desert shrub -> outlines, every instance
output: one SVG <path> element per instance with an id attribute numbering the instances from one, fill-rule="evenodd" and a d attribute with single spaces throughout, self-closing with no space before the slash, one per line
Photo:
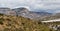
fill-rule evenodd
<path id="1" fill-rule="evenodd" d="M 7 26 L 11 26 L 11 24 L 9 23 L 7 24 L 5 25 Z"/>
<path id="2" fill-rule="evenodd" d="M 8 28 L 6 28 L 2 31 L 10 31 L 10 29 Z"/>
<path id="3" fill-rule="evenodd" d="M 20 28 L 21 29 L 17 29 L 16 27 L 15 31 L 24 31 L 24 30 Z"/>
<path id="4" fill-rule="evenodd" d="M 6 20 L 11 21 L 11 20 L 7 18 Z"/>
<path id="5" fill-rule="evenodd" d="M 3 23 L 4 19 L 2 18 L 0 18 L 0 24 L 3 25 Z"/>
<path id="6" fill-rule="evenodd" d="M 25 23 L 22 23 L 23 26 Z"/>
<path id="7" fill-rule="evenodd" d="M 5 14 L 1 14 L 0 12 L 0 16 L 3 16 Z"/>
<path id="8" fill-rule="evenodd" d="M 42 24 L 42 22 L 38 21 L 38 24 Z"/>

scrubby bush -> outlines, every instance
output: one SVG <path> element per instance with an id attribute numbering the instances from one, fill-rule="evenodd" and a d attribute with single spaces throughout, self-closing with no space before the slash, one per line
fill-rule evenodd
<path id="1" fill-rule="evenodd" d="M 0 24 L 3 25 L 3 23 L 4 19 L 2 18 L 0 18 Z"/>
<path id="2" fill-rule="evenodd" d="M 0 16 L 3 16 L 5 14 L 1 14 L 0 12 Z"/>
<path id="3" fill-rule="evenodd" d="M 45 31 L 49 31 L 49 30 L 48 26 L 43 25 L 40 21 L 35 21 L 28 18 L 25 18 L 21 16 L 20 17 L 12 16 L 5 16 L 1 18 L 0 19 L 0 24 L 1 24 L 5 25 L 2 27 L 4 28 L 3 31 L 35 31 L 33 30 L 38 31 L 43 31 L 41 30 Z M 4 18 L 5 17 L 7 18 Z M 4 23 L 3 24 L 3 22 L 4 22 Z"/>

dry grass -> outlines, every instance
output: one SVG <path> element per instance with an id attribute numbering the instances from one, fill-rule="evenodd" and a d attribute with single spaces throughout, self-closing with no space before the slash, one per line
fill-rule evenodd
<path id="1" fill-rule="evenodd" d="M 14 16 L 10 16 L 2 15 L 4 16 L 0 16 L 0 31 L 50 31 L 50 30 L 47 25 L 45 25 L 40 22 L 32 20 L 28 18 L 25 18 L 20 16 L 18 17 Z"/>

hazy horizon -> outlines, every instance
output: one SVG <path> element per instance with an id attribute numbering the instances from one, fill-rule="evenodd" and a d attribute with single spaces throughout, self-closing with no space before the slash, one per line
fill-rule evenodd
<path id="1" fill-rule="evenodd" d="M 14 8 L 24 6 L 29 8 L 30 9 L 32 10 L 30 11 L 39 11 L 37 12 L 42 11 L 51 12 L 55 13 L 60 12 L 60 0 L 0 0 L 0 7 L 5 7 Z"/>

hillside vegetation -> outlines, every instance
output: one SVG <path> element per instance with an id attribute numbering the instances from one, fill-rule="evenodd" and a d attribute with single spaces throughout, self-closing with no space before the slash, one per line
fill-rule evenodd
<path id="1" fill-rule="evenodd" d="M 18 16 L 9 16 L 1 14 L 0 15 L 0 31 L 53 31 L 53 30 L 48 28 L 48 25 L 45 25 L 40 22 L 32 20 L 28 18 L 25 18 L 20 16 L 16 17 Z"/>

